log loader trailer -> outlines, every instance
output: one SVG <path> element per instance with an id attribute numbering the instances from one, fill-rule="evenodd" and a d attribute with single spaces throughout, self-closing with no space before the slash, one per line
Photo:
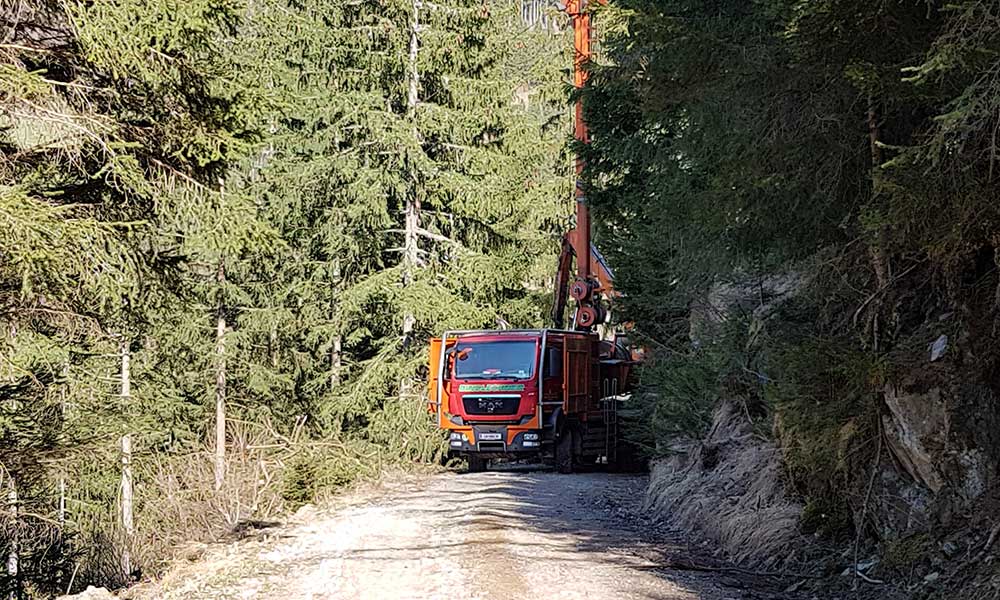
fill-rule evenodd
<path id="1" fill-rule="evenodd" d="M 577 157 L 576 214 L 575 227 L 565 234 L 558 263 L 551 329 L 448 331 L 431 341 L 429 363 L 429 411 L 436 415 L 438 426 L 449 433 L 450 455 L 467 458 L 470 471 L 483 471 L 491 458 L 553 457 L 560 472 L 570 472 L 580 466 L 598 464 L 614 465 L 627 459 L 619 428 L 619 418 L 630 388 L 629 376 L 638 354 L 623 335 L 603 339 L 596 331 L 609 317 L 605 304 L 614 296 L 613 273 L 591 242 L 590 214 L 580 177 L 584 163 Z M 591 58 L 592 23 L 586 0 L 569 0 L 563 8 L 572 21 L 574 34 L 574 85 L 580 89 L 586 82 L 586 64 Z M 590 143 L 580 99 L 574 115 L 574 136 L 580 143 Z M 571 328 L 564 329 L 564 315 L 569 296 L 576 302 Z M 574 261 L 577 274 L 570 283 Z"/>

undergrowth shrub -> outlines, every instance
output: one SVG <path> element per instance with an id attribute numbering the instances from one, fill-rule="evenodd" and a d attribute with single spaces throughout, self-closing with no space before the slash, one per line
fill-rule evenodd
<path id="1" fill-rule="evenodd" d="M 702 437 L 711 425 L 713 412 L 721 401 L 739 403 L 756 436 L 772 439 L 781 448 L 784 474 L 789 489 L 802 499 L 802 529 L 835 538 L 853 534 L 856 509 L 863 504 L 864 488 L 876 450 L 881 389 L 887 376 L 887 358 L 863 347 L 850 323 L 854 304 L 846 301 L 849 292 L 842 278 L 829 267 L 813 269 L 809 281 L 788 298 L 770 305 L 736 302 L 708 319 L 691 315 L 692 329 L 697 325 L 697 338 L 674 349 L 658 349 L 640 371 L 641 385 L 635 401 L 639 409 L 635 438 L 652 455 L 669 453 L 671 439 Z M 852 255 L 829 260 L 834 267 L 857 259 Z"/>
<path id="2" fill-rule="evenodd" d="M 178 549 L 188 544 L 226 540 L 257 524 L 277 521 L 307 503 L 326 499 L 357 481 L 377 478 L 382 472 L 442 460 L 445 440 L 426 417 L 424 400 L 392 399 L 380 414 L 373 415 L 369 427 L 361 433 L 324 433 L 301 424 L 286 432 L 276 428 L 266 417 L 252 422 L 235 420 L 229 421 L 225 479 L 220 490 L 214 488 L 214 450 L 207 445 L 173 452 L 137 448 L 133 458 L 135 486 L 135 534 L 130 538 L 121 530 L 118 486 L 119 470 L 105 467 L 118 461 L 116 446 L 97 449 L 98 459 L 84 463 L 69 484 L 69 527 L 73 534 L 58 543 L 72 546 L 59 552 L 77 572 L 72 588 L 80 592 L 84 583 L 116 588 L 140 577 L 160 573 Z M 57 578 L 64 592 L 69 575 Z M 0 521 L 0 548 L 6 529 Z"/>
<path id="3" fill-rule="evenodd" d="M 316 496 L 317 482 L 317 466 L 314 453 L 310 452 L 302 452 L 287 465 L 282 475 L 280 494 L 283 501 L 292 509 L 298 508 L 310 502 Z"/>
<path id="4" fill-rule="evenodd" d="M 802 523 L 804 530 L 834 537 L 852 534 L 854 525 L 852 507 L 861 503 L 860 475 L 868 471 L 878 434 L 879 398 L 876 391 L 884 378 L 884 362 L 876 354 L 859 349 L 856 339 L 817 331 L 808 306 L 794 303 L 773 326 L 768 343 L 767 361 L 772 376 L 765 388 L 765 398 L 773 414 L 773 434 L 781 448 L 789 483 L 805 501 Z"/>
<path id="5" fill-rule="evenodd" d="M 743 368 L 746 358 L 748 324 L 746 318 L 735 316 L 709 326 L 703 323 L 700 344 L 690 344 L 674 350 L 662 349 L 655 351 L 641 367 L 637 375 L 640 382 L 634 405 L 639 415 L 631 419 L 630 440 L 651 455 L 662 455 L 669 452 L 669 448 L 664 442 L 681 437 L 693 438 L 704 434 L 712 422 L 712 414 L 720 399 L 729 392 L 743 394 L 740 383 L 746 374 Z"/>

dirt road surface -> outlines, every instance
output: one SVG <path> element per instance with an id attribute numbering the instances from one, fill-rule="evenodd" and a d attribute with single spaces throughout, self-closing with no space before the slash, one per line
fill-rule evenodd
<path id="1" fill-rule="evenodd" d="M 646 480 L 641 476 L 596 473 L 565 475 L 548 472 L 506 472 L 447 474 L 413 478 L 353 495 L 328 512 L 300 514 L 298 522 L 260 536 L 212 549 L 196 562 L 175 567 L 162 581 L 139 597 L 168 599 L 371 600 L 501 599 L 506 600 L 720 600 L 790 598 L 781 583 L 732 571 L 704 557 L 704 549 L 687 547 L 686 541 L 661 530 L 638 510 Z M 714 565 L 710 571 L 691 570 L 691 565 Z"/>

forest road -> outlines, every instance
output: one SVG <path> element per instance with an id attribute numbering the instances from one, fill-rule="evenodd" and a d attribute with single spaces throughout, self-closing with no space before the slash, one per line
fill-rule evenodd
<path id="1" fill-rule="evenodd" d="M 668 566 L 696 562 L 682 537 L 661 531 L 639 510 L 646 481 L 644 476 L 595 473 L 564 475 L 541 471 L 505 471 L 470 474 L 446 474 L 408 479 L 355 495 L 327 513 L 318 512 L 260 538 L 215 548 L 199 562 L 173 569 L 151 592 L 150 598 L 181 599 L 261 598 L 271 600 L 434 600 L 438 599 L 569 600 L 719 600 L 788 598 L 775 583 L 722 570 L 702 571 Z"/>

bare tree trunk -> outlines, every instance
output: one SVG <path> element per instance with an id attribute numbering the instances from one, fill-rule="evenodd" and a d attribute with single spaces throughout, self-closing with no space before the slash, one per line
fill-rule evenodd
<path id="1" fill-rule="evenodd" d="M 876 184 L 877 171 L 885 160 L 880 145 L 880 129 L 878 121 L 878 113 L 874 102 L 870 101 L 867 120 L 869 132 L 872 169 L 872 190 L 873 196 L 877 193 Z M 873 264 L 880 288 L 884 288 L 888 286 L 891 280 L 891 269 L 886 249 L 887 241 L 887 235 L 884 226 L 880 225 L 877 234 L 877 238 L 873 247 Z"/>
<path id="2" fill-rule="evenodd" d="M 419 206 L 414 198 L 407 201 L 405 212 L 404 274 L 403 279 L 404 287 L 412 284 L 414 277 L 414 271 L 419 260 L 419 251 L 417 233 L 419 226 Z M 409 340 L 415 324 L 415 316 L 408 309 L 404 315 L 402 332 L 405 340 Z"/>
<path id="3" fill-rule="evenodd" d="M 67 513 L 66 508 L 66 476 L 65 471 L 61 471 L 59 478 L 59 505 L 58 520 L 61 529 L 65 525 Z M 70 367 L 68 358 L 62 369 L 62 380 L 60 390 L 60 410 L 61 416 L 65 421 L 67 409 L 67 390 Z"/>
<path id="4" fill-rule="evenodd" d="M 407 111 L 411 116 L 416 107 L 419 100 L 419 78 L 418 63 L 419 41 L 419 10 L 421 6 L 421 0 L 412 0 L 412 9 L 413 9 L 410 32 L 410 38 L 408 62 L 409 72 Z"/>
<path id="5" fill-rule="evenodd" d="M 330 385 L 331 389 L 335 389 L 341 384 L 342 366 L 342 338 L 339 334 L 335 334 L 332 339 L 330 355 Z M 340 258 L 334 260 L 332 277 L 334 281 L 333 286 L 333 298 L 331 301 L 331 318 L 335 317 L 337 297 L 341 288 L 341 280 L 342 274 L 341 269 Z"/>
<path id="6" fill-rule="evenodd" d="M 272 368 L 277 369 L 280 363 L 279 360 L 277 325 L 271 327 L 269 334 L 269 340 L 268 345 Z"/>
<path id="7" fill-rule="evenodd" d="M 420 206 L 416 188 L 416 173 L 411 173 L 412 187 L 407 199 L 405 209 L 405 235 L 403 255 L 403 286 L 408 286 L 412 283 L 419 260 L 418 232 L 420 225 Z M 408 63 L 409 71 L 407 114 L 413 122 L 414 143 L 420 144 L 419 135 L 415 121 L 415 114 L 419 99 L 419 82 L 420 78 L 418 62 L 419 50 L 419 10 L 421 6 L 420 0 L 412 0 L 412 15 Z M 405 345 L 409 340 L 415 324 L 415 316 L 408 309 L 404 314 L 402 330 Z"/>
<path id="8" fill-rule="evenodd" d="M 869 322 L 870 334 L 874 351 L 879 351 L 881 344 L 883 317 L 884 307 L 888 304 L 889 288 L 892 282 L 891 262 L 888 252 L 888 233 L 885 225 L 879 223 L 874 239 L 869 245 L 870 259 L 878 287 Z M 881 166 L 884 160 L 882 149 L 880 145 L 880 128 L 878 120 L 878 112 L 874 100 L 870 99 L 867 120 L 870 144 L 872 196 L 874 201 L 878 192 L 877 187 L 877 171 Z"/>
<path id="9" fill-rule="evenodd" d="M 221 289 L 225 282 L 225 271 L 223 263 L 220 259 L 217 275 L 217 282 L 220 286 L 219 299 L 217 310 L 216 345 L 215 426 L 215 461 L 214 470 L 216 491 L 221 490 L 225 478 L 226 442 L 226 371 L 225 338 L 226 327 L 225 308 Z"/>
<path id="10" fill-rule="evenodd" d="M 8 577 L 13 584 L 8 597 L 11 600 L 17 600 L 20 596 L 19 590 L 20 586 L 19 577 L 19 534 L 18 530 L 19 526 L 18 508 L 19 500 L 15 482 L 12 476 L 8 475 L 8 482 L 9 488 L 7 501 L 8 505 L 8 510 L 13 523 L 13 533 L 8 553 L 6 566 Z"/>
<path id="11" fill-rule="evenodd" d="M 66 506 L 66 479 L 65 474 L 61 474 L 59 480 L 60 497 L 59 498 L 59 509 L 58 518 L 60 527 L 64 527 L 67 515 Z"/>
<path id="12" fill-rule="evenodd" d="M 132 572 L 130 550 L 134 527 L 133 507 L 134 503 L 132 461 L 132 433 L 125 433 L 121 438 L 121 524 L 126 537 L 122 557 L 123 572 L 127 575 Z M 131 385 L 130 352 L 129 343 L 127 339 L 122 342 L 121 349 L 120 397 L 123 410 L 127 411 L 130 405 L 131 395 Z"/>
<path id="13" fill-rule="evenodd" d="M 331 352 L 331 371 L 330 382 L 331 388 L 335 388 L 340 385 L 341 380 L 342 362 L 341 354 L 342 352 L 342 337 L 339 335 L 334 336 Z"/>
<path id="14" fill-rule="evenodd" d="M 6 474 L 6 483 L 8 487 L 7 500 L 7 509 L 10 516 L 12 528 L 10 542 L 6 559 L 6 570 L 9 580 L 12 584 L 7 598 L 11 600 L 17 600 L 21 597 L 19 566 L 20 527 L 19 516 L 19 500 L 16 481 L 13 474 L 3 468 L 0 472 L 0 476 Z M 19 403 L 16 396 L 12 395 L 9 400 L 8 407 L 11 412 L 19 410 Z M 16 341 L 18 333 L 17 323 L 10 323 L 9 332 L 12 343 Z M 1 476 L 0 481 L 4 481 Z"/>

